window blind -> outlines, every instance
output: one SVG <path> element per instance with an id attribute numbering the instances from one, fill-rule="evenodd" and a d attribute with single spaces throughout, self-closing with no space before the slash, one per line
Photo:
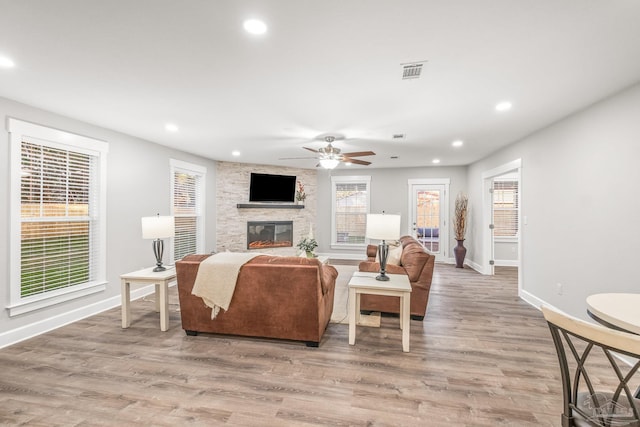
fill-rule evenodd
<path id="1" fill-rule="evenodd" d="M 336 183 L 335 188 L 335 233 L 334 238 L 336 243 L 355 244 L 365 244 L 366 216 L 369 204 L 368 199 L 368 183 L 362 183 L 354 182 L 352 183 Z"/>
<path id="2" fill-rule="evenodd" d="M 98 156 L 45 145 L 25 138 L 21 145 L 21 176 L 20 185 L 21 211 L 20 294 L 23 298 L 96 280 L 97 265 L 99 258 L 97 207 L 98 203 L 97 174 Z"/>
<path id="3" fill-rule="evenodd" d="M 178 260 L 187 255 L 197 253 L 202 245 L 200 244 L 202 237 L 203 189 L 203 175 L 196 173 L 178 169 L 174 169 L 173 176 L 173 212 L 175 219 L 174 256 L 174 260 Z"/>
<path id="4" fill-rule="evenodd" d="M 493 188 L 493 210 L 494 216 L 493 220 L 495 237 L 517 237 L 519 225 L 518 210 L 518 180 L 495 180 Z"/>

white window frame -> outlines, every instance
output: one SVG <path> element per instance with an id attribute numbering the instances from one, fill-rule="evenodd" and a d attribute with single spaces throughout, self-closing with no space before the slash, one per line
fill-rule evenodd
<path id="1" fill-rule="evenodd" d="M 371 193 L 371 176 L 331 176 L 331 196 L 332 200 L 331 211 L 331 242 L 330 244 L 332 249 L 359 249 L 366 248 L 367 244 L 367 240 L 365 237 L 365 242 L 361 244 L 355 243 L 357 244 L 341 243 L 337 242 L 336 219 L 336 202 L 337 184 L 353 183 L 362 183 L 366 185 L 367 193 L 367 205 L 365 214 L 370 213 Z"/>
<path id="2" fill-rule="evenodd" d="M 7 120 L 7 129 L 10 135 L 10 222 L 11 226 L 10 237 L 10 302 L 6 307 L 10 317 L 20 315 L 96 293 L 104 291 L 107 283 L 106 276 L 106 187 L 107 177 L 106 172 L 108 144 L 103 141 L 12 118 Z M 92 250 L 96 255 L 94 280 L 84 283 L 25 297 L 21 296 L 21 150 L 23 139 L 49 147 L 92 155 L 98 158 L 97 170 L 94 179 L 98 181 L 93 188 L 99 194 L 94 198 L 99 206 L 92 208 L 90 214 L 97 225 L 96 235 L 98 241 L 92 243 Z"/>
<path id="3" fill-rule="evenodd" d="M 205 208 L 206 204 L 205 193 L 206 175 L 207 169 L 203 166 L 175 159 L 170 159 L 170 214 L 175 216 L 174 195 L 174 177 L 176 172 L 186 173 L 186 174 L 198 176 L 200 185 L 198 197 L 196 201 L 197 220 L 196 243 L 196 253 L 205 253 Z M 170 248 L 170 256 L 173 264 L 175 262 L 175 243 L 176 237 L 171 239 Z"/>

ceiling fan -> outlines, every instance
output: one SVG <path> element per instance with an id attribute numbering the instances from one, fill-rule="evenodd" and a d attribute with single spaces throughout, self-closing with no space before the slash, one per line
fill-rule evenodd
<path id="1" fill-rule="evenodd" d="M 319 164 L 316 166 L 321 166 L 326 169 L 334 169 L 340 162 L 345 163 L 364 165 L 370 165 L 371 162 L 353 158 L 356 157 L 376 155 L 371 151 L 366 151 L 345 153 L 341 153 L 341 150 L 332 145 L 336 138 L 333 136 L 325 136 L 324 139 L 327 143 L 327 146 L 317 150 L 303 146 L 303 148 L 318 154 Z M 284 159 L 301 159 L 299 158 L 281 158 Z"/>

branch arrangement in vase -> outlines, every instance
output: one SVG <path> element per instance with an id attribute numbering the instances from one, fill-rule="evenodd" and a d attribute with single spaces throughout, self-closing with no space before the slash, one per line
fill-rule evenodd
<path id="1" fill-rule="evenodd" d="M 466 229 L 467 225 L 468 199 L 468 195 L 461 193 L 459 193 L 456 198 L 455 203 L 454 225 L 454 229 L 455 239 L 459 241 L 465 239 Z"/>

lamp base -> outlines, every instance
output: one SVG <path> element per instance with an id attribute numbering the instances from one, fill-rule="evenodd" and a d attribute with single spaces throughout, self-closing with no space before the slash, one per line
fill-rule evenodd
<path id="1" fill-rule="evenodd" d="M 378 247 L 379 256 L 380 270 L 380 275 L 376 276 L 376 280 L 381 281 L 389 281 L 390 279 L 386 274 L 386 263 L 388 255 L 388 246 L 383 239 L 382 242 Z"/>
<path id="2" fill-rule="evenodd" d="M 152 242 L 154 254 L 156 258 L 156 266 L 153 270 L 153 272 L 165 271 L 166 269 L 162 264 L 163 253 L 164 245 L 162 239 L 157 239 Z"/>

